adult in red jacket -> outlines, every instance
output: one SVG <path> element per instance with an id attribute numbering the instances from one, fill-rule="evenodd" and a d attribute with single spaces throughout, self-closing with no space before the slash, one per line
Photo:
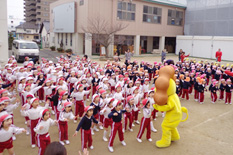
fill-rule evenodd
<path id="1" fill-rule="evenodd" d="M 216 61 L 221 62 L 222 53 L 220 48 L 216 53 Z"/>
<path id="2" fill-rule="evenodd" d="M 186 55 L 185 56 L 185 52 L 182 52 L 181 56 L 180 56 L 182 64 L 183 63 L 185 58 L 190 56 L 188 55 L 190 54 Z"/>

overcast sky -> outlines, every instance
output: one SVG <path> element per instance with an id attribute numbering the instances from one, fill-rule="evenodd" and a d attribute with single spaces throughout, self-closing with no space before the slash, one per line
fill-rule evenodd
<path id="1" fill-rule="evenodd" d="M 22 0 L 7 0 L 8 17 L 9 19 L 9 16 L 14 16 L 12 17 L 19 20 L 23 20 L 24 18 L 24 6 L 23 2 L 25 1 Z"/>

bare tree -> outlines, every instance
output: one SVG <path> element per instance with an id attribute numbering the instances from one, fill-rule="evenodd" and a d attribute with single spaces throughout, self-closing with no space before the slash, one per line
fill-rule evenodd
<path id="1" fill-rule="evenodd" d="M 126 28 L 129 25 L 126 25 L 120 22 L 115 24 L 112 24 L 108 21 L 99 17 L 95 17 L 97 18 L 88 19 L 88 22 L 87 27 L 82 27 L 83 32 L 87 34 L 85 37 L 87 38 L 85 39 L 92 39 L 97 43 L 105 47 L 106 55 L 106 57 L 109 57 L 109 53 L 108 49 L 109 45 L 115 44 L 114 43 L 114 35 L 118 32 Z"/>

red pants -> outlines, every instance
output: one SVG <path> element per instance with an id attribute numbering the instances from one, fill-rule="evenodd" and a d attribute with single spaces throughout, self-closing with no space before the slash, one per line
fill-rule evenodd
<path id="1" fill-rule="evenodd" d="M 132 112 L 125 112 L 124 115 L 124 128 L 126 131 L 128 120 L 129 118 L 129 128 L 132 129 L 133 117 Z"/>
<path id="2" fill-rule="evenodd" d="M 189 94 L 191 94 L 193 90 L 194 85 L 192 84 L 189 88 Z"/>
<path id="3" fill-rule="evenodd" d="M 59 140 L 61 141 L 68 140 L 68 125 L 66 121 L 60 121 L 60 119 L 58 125 L 59 123 Z"/>
<path id="4" fill-rule="evenodd" d="M 103 125 L 104 123 L 104 128 L 108 128 L 110 126 L 111 127 L 113 122 L 112 119 L 106 118 L 104 118 L 103 123 L 104 121 Z"/>
<path id="5" fill-rule="evenodd" d="M 111 92 L 115 91 L 115 86 L 111 86 Z"/>
<path id="6" fill-rule="evenodd" d="M 147 136 L 146 134 L 147 139 L 150 139 L 151 137 L 151 129 L 150 122 L 150 118 L 144 118 L 144 116 L 141 120 L 140 128 L 139 132 L 137 136 L 137 138 L 141 139 L 141 138 L 143 134 L 145 129 L 147 129 Z"/>
<path id="7" fill-rule="evenodd" d="M 118 130 L 118 134 L 120 141 L 123 141 L 124 139 L 124 137 L 122 129 L 122 123 L 120 122 L 113 122 L 111 131 L 111 135 L 109 141 L 109 146 L 112 147 L 113 145 L 114 140 L 117 132 Z"/>
<path id="8" fill-rule="evenodd" d="M 198 90 L 195 89 L 194 94 L 194 99 L 199 99 L 199 94 Z"/>
<path id="9" fill-rule="evenodd" d="M 212 102 L 216 102 L 217 98 L 217 93 L 212 93 L 211 96 Z"/>
<path id="10" fill-rule="evenodd" d="M 186 100 L 189 100 L 189 90 L 187 89 L 183 89 L 182 99 L 183 97 L 183 100 L 186 94 Z"/>
<path id="11" fill-rule="evenodd" d="M 99 113 L 98 113 L 94 115 L 93 115 L 96 120 L 100 119 L 99 118 Z"/>
<path id="12" fill-rule="evenodd" d="M 19 93 L 20 98 L 21 96 L 22 106 L 25 104 L 24 97 L 22 94 L 23 93 Z"/>
<path id="13" fill-rule="evenodd" d="M 138 115 L 139 111 L 132 111 L 133 120 L 137 121 L 138 119 Z"/>
<path id="14" fill-rule="evenodd" d="M 70 94 L 72 87 L 73 89 L 74 83 L 70 83 L 68 84 L 68 88 L 69 94 Z"/>
<path id="15" fill-rule="evenodd" d="M 36 133 L 35 135 L 34 129 L 38 123 L 39 119 L 35 119 L 37 120 L 30 120 L 30 124 L 31 134 L 31 145 L 35 145 L 36 143 L 36 138 L 35 140 L 36 136 Z"/>
<path id="16" fill-rule="evenodd" d="M 156 117 L 156 113 L 159 112 L 155 109 L 153 110 L 151 115 L 154 120 Z"/>
<path id="17" fill-rule="evenodd" d="M 44 89 L 42 88 L 41 87 L 38 91 L 39 100 L 44 100 Z"/>
<path id="18" fill-rule="evenodd" d="M 46 148 L 50 143 L 50 137 L 49 133 L 48 133 L 41 135 L 37 134 L 37 144 L 39 148 L 38 153 L 40 155 L 44 155 L 44 152 Z"/>
<path id="19" fill-rule="evenodd" d="M 83 100 L 79 101 L 76 101 L 75 106 L 75 115 L 76 117 L 79 113 L 79 117 L 82 117 L 84 112 L 84 104 Z M 77 119 L 76 118 L 76 120 L 77 120 Z"/>
<path id="20" fill-rule="evenodd" d="M 219 99 L 223 100 L 224 98 L 224 90 L 220 90 L 220 95 Z"/>
<path id="21" fill-rule="evenodd" d="M 2 152 L 6 149 L 11 149 L 13 146 L 13 141 L 11 137 L 10 139 L 4 142 L 0 142 L 0 153 L 4 153 Z"/>
<path id="22" fill-rule="evenodd" d="M 204 102 L 204 92 L 199 92 L 199 101 L 200 103 Z"/>
<path id="23" fill-rule="evenodd" d="M 209 78 L 207 78 L 207 83 L 205 84 L 209 85 Z"/>
<path id="24" fill-rule="evenodd" d="M 225 103 L 231 103 L 231 96 L 232 96 L 231 92 L 226 92 Z"/>
<path id="25" fill-rule="evenodd" d="M 84 150 L 84 148 L 87 148 L 87 141 L 88 143 L 88 147 L 91 147 L 92 145 L 92 140 L 93 142 L 91 132 L 90 128 L 89 130 L 85 130 L 81 129 L 81 142 L 82 150 Z"/>
<path id="26" fill-rule="evenodd" d="M 99 117 L 99 121 L 103 124 L 104 117 L 105 116 L 100 114 Z"/>
<path id="27" fill-rule="evenodd" d="M 96 86 L 93 86 L 92 89 L 92 94 L 93 96 L 96 92 Z"/>
<path id="28" fill-rule="evenodd" d="M 181 96 L 183 91 L 182 87 L 178 95 L 180 98 Z"/>
<path id="29" fill-rule="evenodd" d="M 149 73 L 149 79 L 151 82 L 152 77 L 152 73 Z"/>

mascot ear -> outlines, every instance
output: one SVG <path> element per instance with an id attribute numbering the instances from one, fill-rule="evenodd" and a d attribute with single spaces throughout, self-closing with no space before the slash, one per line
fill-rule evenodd
<path id="1" fill-rule="evenodd" d="M 169 87 L 169 83 L 170 79 L 173 79 L 174 81 L 174 75 L 175 71 L 173 67 L 171 66 L 164 66 L 166 67 L 162 67 L 159 71 L 159 76 L 156 81 L 155 84 L 156 91 L 155 92 L 154 99 L 156 104 L 161 105 L 165 105 L 167 102 L 168 98 L 167 91 Z"/>

